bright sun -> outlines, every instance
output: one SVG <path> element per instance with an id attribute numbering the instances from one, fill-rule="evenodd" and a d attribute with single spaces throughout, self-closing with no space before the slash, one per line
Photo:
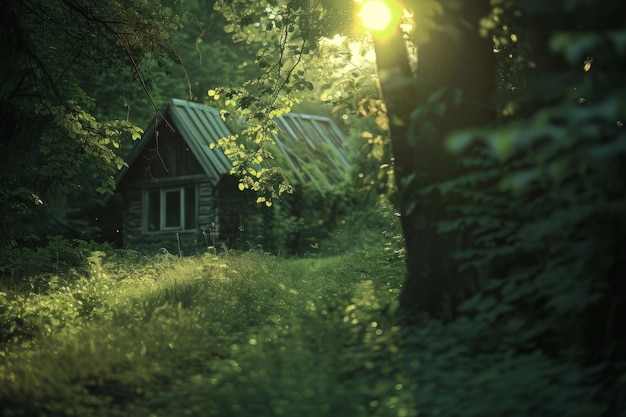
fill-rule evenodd
<path id="1" fill-rule="evenodd" d="M 366 0 L 363 5 L 358 15 L 365 27 L 373 31 L 381 31 L 386 30 L 393 18 L 393 15 L 389 5 L 385 1 L 379 0 Z"/>

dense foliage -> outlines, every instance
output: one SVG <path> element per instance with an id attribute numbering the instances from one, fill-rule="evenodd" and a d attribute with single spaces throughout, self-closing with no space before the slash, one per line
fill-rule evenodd
<path id="1" fill-rule="evenodd" d="M 471 243 L 455 255 L 463 267 L 475 272 L 482 291 L 461 307 L 464 314 L 492 311 L 482 335 L 483 343 L 503 352 L 543 352 L 537 358 L 554 358 L 556 363 L 571 364 L 570 375 L 580 381 L 602 380 L 604 385 L 598 392 L 586 391 L 589 398 L 603 398 L 606 408 L 582 413 L 595 415 L 619 413 L 622 408 L 624 363 L 626 352 L 623 325 L 626 315 L 626 292 L 621 278 L 626 234 L 623 118 L 626 110 L 626 85 L 618 74 L 624 67 L 626 53 L 623 42 L 626 32 L 622 21 L 611 19 L 618 6 L 609 2 L 598 8 L 582 1 L 563 6 L 530 4 L 519 7 L 526 13 L 521 20 L 511 19 L 503 52 L 509 53 L 508 62 L 503 64 L 503 75 L 520 63 L 525 69 L 517 72 L 518 79 L 503 78 L 508 83 L 501 97 L 502 120 L 491 128 L 459 133 L 449 138 L 449 148 L 459 153 L 474 144 L 474 153 L 460 161 L 471 171 L 467 175 L 434 188 L 452 201 L 462 203 L 449 206 L 456 219 L 439 225 L 442 233 L 460 229 L 470 232 Z M 525 332 L 507 350 L 507 329 Z M 536 33 L 548 19 L 552 22 L 549 33 Z M 517 34 L 520 39 L 520 45 L 511 45 Z M 504 331 L 493 333 L 494 324 Z"/>
<path id="2" fill-rule="evenodd" d="M 519 415 L 579 413 L 596 415 L 618 413 L 623 392 L 623 369 L 626 351 L 622 324 L 626 317 L 626 290 L 620 279 L 624 246 L 624 145 L 623 122 L 625 107 L 623 76 L 625 27 L 616 1 L 596 5 L 589 2 L 495 1 L 451 1 L 403 2 L 416 13 L 415 31 L 408 35 L 418 47 L 417 92 L 412 108 L 407 98 L 401 108 L 392 106 L 389 116 L 398 189 L 393 196 L 403 217 L 408 248 L 409 277 L 403 295 L 404 319 L 421 327 L 420 313 L 427 312 L 450 323 L 443 328 L 464 334 L 465 345 L 445 344 L 445 358 L 449 365 L 485 351 L 489 361 L 501 354 L 489 371 L 494 381 L 492 402 L 485 408 L 467 408 L 450 396 L 440 403 L 476 415 L 511 413 L 510 404 L 516 404 Z M 598 408 L 581 402 L 577 411 L 519 407 L 520 400 L 496 399 L 506 392 L 523 392 L 520 381 L 539 379 L 541 374 L 558 382 L 559 390 L 542 390 L 549 398 L 571 404 L 584 400 L 606 405 Z M 292 17 L 297 10 L 298 20 L 327 13 L 331 6 L 320 3 L 308 9 L 299 2 L 285 2 L 281 13 L 245 13 L 249 37 L 253 23 Z M 288 46 L 307 37 L 285 35 L 275 44 L 294 54 L 284 61 L 287 71 L 306 66 L 306 52 Z M 275 53 L 269 67 L 276 70 L 273 85 L 284 86 L 289 79 L 281 73 L 281 54 Z M 406 335 L 415 348 L 437 349 L 418 340 L 424 335 Z M 354 112 L 373 100 L 363 88 L 364 101 L 354 100 L 351 105 Z M 396 63 L 388 46 L 378 52 L 385 63 Z M 267 37 L 277 27 L 270 22 L 258 25 Z M 600 381 L 595 389 L 586 389 L 587 381 Z M 495 55 L 486 41 L 493 36 Z"/>
<path id="3" fill-rule="evenodd" d="M 346 204 L 341 194 L 315 200 L 301 213 L 302 225 L 290 221 L 287 200 L 267 223 L 277 245 L 323 254 L 316 260 L 275 258 L 259 252 L 236 255 L 230 251 L 193 258 L 117 258 L 120 254 L 91 253 L 93 246 L 52 237 L 47 249 L 12 248 L 7 271 L 28 275 L 37 258 L 52 272 L 19 284 L 5 280 L 0 299 L 1 356 L 0 393 L 5 415 L 123 415 L 136 414 L 243 415 L 442 416 L 622 416 L 626 407 L 626 332 L 626 289 L 623 282 L 626 222 L 624 143 L 626 32 L 617 1 L 474 1 L 490 8 L 481 21 L 466 19 L 459 1 L 405 1 L 416 13 L 416 31 L 407 36 L 423 51 L 416 70 L 431 64 L 425 58 L 460 50 L 423 47 L 431 39 L 463 39 L 459 33 L 495 40 L 497 82 L 489 109 L 495 115 L 490 124 L 448 124 L 451 115 L 470 118 L 463 108 L 468 93 L 453 83 L 417 100 L 408 120 L 390 120 L 370 69 L 342 72 L 337 80 L 315 79 L 315 54 L 321 53 L 319 36 L 347 30 L 352 7 L 343 2 L 261 1 L 209 2 L 224 16 L 223 29 L 236 40 L 255 49 L 256 77 L 241 86 L 212 87 L 210 101 L 223 103 L 227 112 L 244 118 L 250 128 L 234 139 L 236 145 L 252 140 L 255 144 L 243 157 L 241 173 L 268 155 L 264 146 L 274 128 L 272 119 L 291 108 L 306 94 L 319 93 L 344 119 L 372 158 L 360 160 L 361 190 L 375 192 L 392 189 L 394 174 L 386 129 L 401 122 L 414 129 L 410 149 L 425 162 L 406 175 L 412 186 L 391 194 L 402 214 L 411 216 L 417 231 L 428 228 L 432 242 L 442 243 L 434 257 L 419 255 L 420 268 L 445 267 L 431 277 L 446 283 L 430 302 L 432 310 L 415 301 L 429 290 L 417 276 L 412 291 L 405 291 L 403 316 L 396 316 L 403 260 L 415 261 L 414 253 L 404 253 L 397 226 L 387 227 L 391 213 L 370 212 L 332 218 L 331 206 Z M 11 233 L 19 211 L 44 201 L 34 187 L 50 179 L 71 178 L 79 165 L 67 165 L 72 146 L 95 130 L 113 130 L 108 140 L 129 125 L 97 121 L 81 110 L 42 94 L 43 107 L 21 105 L 8 91 L 22 91 L 21 74 L 4 65 L 2 108 L 9 146 L 23 145 L 31 159 L 7 158 L 2 185 L 3 218 Z M 21 68 L 40 85 L 47 75 L 29 48 L 11 48 L 30 20 L 14 19 L 4 43 Z M 260 178 L 250 185 L 273 199 L 289 188 L 279 175 L 264 188 Z M 320 240 L 337 220 L 346 222 L 340 240 Z M 41 58 L 70 61 L 49 51 L 60 46 L 44 36 Z M 416 139 L 426 137 L 442 159 L 424 160 L 424 143 Z M 72 266 L 88 257 L 91 267 L 64 274 L 59 266 Z M 117 162 L 104 145 L 94 147 L 95 156 Z M 75 74 L 60 63 L 50 63 L 57 76 Z M 386 247 L 372 243 L 380 237 L 379 220 L 384 226 Z M 61 18 L 56 9 L 44 8 L 52 20 Z M 350 58 L 350 49 L 332 52 Z M 442 176 L 427 177 L 434 166 Z M 106 56 L 118 59 L 124 48 Z M 58 135 L 47 141 L 49 128 Z M 407 227 L 404 238 L 414 238 Z"/>
<path id="4" fill-rule="evenodd" d="M 513 318 L 515 292 L 500 304 L 483 300 L 466 304 L 464 316 L 451 323 L 423 319 L 419 326 L 400 327 L 395 320 L 404 262 L 383 246 L 379 232 L 398 233 L 397 221 L 373 211 L 366 214 L 380 218 L 378 226 L 357 234 L 358 223 L 339 231 L 330 251 L 348 248 L 343 256 L 283 259 L 260 252 L 209 254 L 180 258 L 164 253 L 149 257 L 131 252 L 92 251 L 85 270 L 51 277 L 46 288 L 23 292 L 8 288 L 0 296 L 0 408 L 5 416 L 127 415 L 258 416 L 303 415 L 382 416 L 542 416 L 620 415 L 620 385 L 604 386 L 598 378 L 604 367 L 582 365 L 570 357 L 559 357 L 537 349 L 536 322 Z"/>
<path id="5" fill-rule="evenodd" d="M 115 151 L 124 141 L 138 138 L 142 131 L 126 118 L 102 118 L 97 115 L 96 92 L 105 85 L 134 77 L 137 83 L 143 83 L 140 62 L 147 53 L 163 63 L 175 54 L 168 46 L 169 32 L 178 27 L 178 19 L 173 9 L 140 1 L 127 2 L 123 5 L 116 2 L 48 1 L 24 1 L 14 0 L 0 3 L 2 19 L 0 107 L 3 136 L 0 162 L 3 167 L 0 177 L 0 247 L 21 244 L 30 244 L 48 234 L 72 234 L 77 238 L 81 232 L 90 233 L 94 227 L 76 214 L 95 207 L 97 192 L 110 192 L 114 186 L 112 176 L 125 163 Z"/>

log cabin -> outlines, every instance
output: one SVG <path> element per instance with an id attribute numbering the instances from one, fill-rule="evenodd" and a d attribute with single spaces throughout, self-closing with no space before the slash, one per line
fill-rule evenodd
<path id="1" fill-rule="evenodd" d="M 159 115 L 135 145 L 127 160 L 128 166 L 123 168 L 116 177 L 117 192 L 123 202 L 121 234 L 124 247 L 136 249 L 166 248 L 171 252 L 194 253 L 218 244 L 232 246 L 245 231 L 247 241 L 262 244 L 262 230 L 249 230 L 248 225 L 255 224 L 258 229 L 264 223 L 249 221 L 268 209 L 257 204 L 254 193 L 239 191 L 238 179 L 230 174 L 232 166 L 231 162 L 221 149 L 215 146 L 220 138 L 232 135 L 231 131 L 221 118 L 217 109 L 194 102 L 171 98 L 162 108 Z M 332 119 L 323 116 L 289 113 L 276 120 L 280 131 L 275 137 L 276 162 L 284 169 L 290 181 L 295 184 L 311 183 L 318 192 L 323 193 L 348 177 L 350 168 L 345 136 Z"/>

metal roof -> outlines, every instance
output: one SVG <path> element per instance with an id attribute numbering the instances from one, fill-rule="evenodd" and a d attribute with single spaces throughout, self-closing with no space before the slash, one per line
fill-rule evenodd
<path id="1" fill-rule="evenodd" d="M 277 119 L 277 124 L 280 130 L 280 134 L 274 137 L 277 146 L 283 155 L 287 166 L 300 182 L 312 182 L 319 189 L 327 188 L 342 181 L 348 175 L 350 164 L 348 160 L 345 135 L 331 119 L 327 117 L 293 113 L 288 113 Z"/>
<path id="2" fill-rule="evenodd" d="M 164 123 L 164 119 L 172 123 L 186 142 L 206 174 L 212 178 L 218 179 L 225 174 L 229 173 L 232 167 L 230 160 L 217 148 L 211 149 L 210 145 L 217 142 L 221 138 L 232 134 L 221 119 L 218 110 L 201 104 L 178 99 L 172 99 L 162 107 L 156 119 L 144 133 L 141 139 L 133 149 L 127 160 L 129 167 L 125 167 L 117 174 L 116 181 L 119 185 L 129 168 L 142 153 L 144 149 L 154 135 L 156 130 L 161 128 Z"/>
<path id="3" fill-rule="evenodd" d="M 345 145 L 346 138 L 334 122 L 328 117 L 289 113 L 276 120 L 281 133 L 275 136 L 276 145 L 281 154 L 276 157 L 295 177 L 289 179 L 304 182 L 313 182 L 318 189 L 323 189 L 341 181 L 348 174 L 349 166 Z M 162 109 L 155 122 L 146 131 L 131 153 L 127 161 L 129 168 L 141 154 L 147 144 L 164 122 L 164 118 L 172 123 L 186 142 L 208 177 L 218 179 L 230 172 L 232 166 L 231 162 L 218 147 L 211 149 L 211 143 L 217 143 L 219 139 L 232 134 L 222 120 L 217 109 L 198 103 L 172 98 Z M 118 185 L 129 169 L 125 166 L 115 178 Z"/>
<path id="4" fill-rule="evenodd" d="M 208 176 L 218 178 L 230 172 L 232 165 L 230 161 L 219 148 L 209 148 L 212 143 L 217 144 L 220 138 L 232 135 L 222 120 L 218 110 L 201 104 L 178 99 L 172 99 L 169 113 L 181 135 L 187 143 Z"/>

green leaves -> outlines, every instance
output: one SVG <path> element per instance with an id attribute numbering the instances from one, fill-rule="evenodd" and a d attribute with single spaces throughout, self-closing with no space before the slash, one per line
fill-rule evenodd
<path id="1" fill-rule="evenodd" d="M 96 192 L 112 194 L 116 186 L 111 174 L 127 165 L 115 152 L 114 149 L 119 149 L 122 139 L 129 136 L 133 140 L 138 140 L 143 132 L 141 128 L 134 126 L 129 122 L 117 120 L 101 122 L 80 107 L 73 101 L 69 101 L 66 106 L 53 107 L 48 110 L 43 107 L 41 111 L 50 113 L 59 129 L 73 142 L 73 149 L 80 149 L 83 153 L 65 155 L 58 152 L 54 152 L 46 147 L 42 147 L 42 151 L 49 153 L 54 162 L 68 165 L 68 174 L 78 161 L 89 160 L 91 164 L 93 176 L 102 178 L 101 186 L 96 188 Z M 61 139 L 55 136 L 54 140 L 60 141 L 54 144 L 58 147 Z M 67 160 L 61 160 L 64 156 Z"/>
<path id="2" fill-rule="evenodd" d="M 410 116 L 411 131 L 416 132 L 407 139 L 414 147 L 417 137 L 421 140 L 431 140 L 437 136 L 437 126 L 438 120 L 443 119 L 447 112 L 457 108 L 462 104 L 462 91 L 458 88 L 452 88 L 444 86 L 430 94 L 426 102 L 414 109 Z"/>
<path id="3" fill-rule="evenodd" d="M 452 388 L 443 383 L 422 396 L 423 408 L 442 407 L 434 398 L 444 398 L 452 416 L 460 406 L 466 415 L 523 415 L 536 413 L 542 404 L 532 405 L 533 411 L 524 411 L 525 403 L 492 400 L 488 411 L 471 399 L 490 395 L 506 385 L 507 394 L 524 392 L 524 386 L 549 385 L 554 377 L 564 384 L 548 394 L 564 414 L 583 415 L 582 409 L 606 412 L 605 406 L 618 410 L 624 402 L 615 402 L 593 382 L 586 388 L 597 394 L 581 398 L 585 378 L 594 375 L 608 385 L 616 383 L 610 372 L 601 372 L 586 365 L 591 362 L 610 368 L 624 361 L 625 350 L 618 354 L 612 349 L 621 337 L 608 310 L 626 305 L 626 295 L 611 284 L 616 278 L 615 269 L 624 264 L 614 250 L 623 251 L 626 228 L 626 178 L 623 165 L 626 139 L 622 121 L 626 107 L 626 85 L 617 72 L 623 71 L 622 29 L 587 33 L 572 29 L 553 32 L 550 48 L 561 55 L 557 57 L 536 56 L 538 61 L 552 59 L 549 74 L 545 68 L 514 74 L 524 81 L 503 85 L 501 118 L 489 127 L 453 132 L 446 140 L 446 148 L 458 157 L 461 173 L 451 180 L 426 187 L 420 195 L 426 202 L 441 199 L 448 210 L 448 219 L 432 225 L 440 235 L 455 236 L 458 249 L 451 256 L 475 288 L 475 294 L 460 305 L 456 319 L 440 328 L 441 334 L 457 334 L 462 348 L 436 333 L 437 325 L 421 322 L 408 339 L 415 347 L 408 355 L 425 363 L 427 357 L 443 369 L 456 369 L 455 360 L 471 362 L 450 378 L 462 382 Z M 436 107 L 447 96 L 444 89 L 434 92 L 424 108 L 413 114 L 416 120 L 437 120 L 438 114 L 450 108 Z M 528 7 L 557 18 L 556 5 L 531 1 Z M 438 383 L 435 372 L 427 377 L 423 365 L 416 377 L 422 386 Z M 601 28 L 602 13 L 586 16 Z M 526 12 L 526 3 L 517 3 Z M 581 402 L 572 408 L 570 401 Z"/>
<path id="4" fill-rule="evenodd" d="M 559 32 L 554 34 L 550 40 L 550 48 L 553 52 L 561 54 L 566 58 L 569 63 L 576 66 L 581 65 L 586 58 L 592 56 L 599 50 L 606 53 L 606 49 L 612 53 L 620 54 L 626 46 L 626 33 L 622 30 L 610 30 L 604 33 L 594 32 Z"/>
<path id="5" fill-rule="evenodd" d="M 150 60 L 162 63 L 174 55 L 169 43 L 170 31 L 179 29 L 178 7 L 167 7 L 157 2 L 147 3 L 141 0 L 130 0 L 124 3 L 107 1 L 87 5 L 73 1 L 62 1 L 53 7 L 41 2 L 29 4 L 17 3 L 10 8 L 11 29 L 3 41 L 12 46 L 11 68 L 0 67 L 4 97 L 0 106 L 2 131 L 7 132 L 9 152 L 1 152 L 0 163 L 4 168 L 0 183 L 6 184 L 1 192 L 0 207 L 13 206 L 12 189 L 24 186 L 47 202 L 36 210 L 12 210 L 4 212 L 8 219 L 0 234 L 30 241 L 45 230 L 61 233 L 89 234 L 93 229 L 76 211 L 89 209 L 91 204 L 101 200 L 97 192 L 111 193 L 113 189 L 112 177 L 124 164 L 121 155 L 125 153 L 125 144 L 140 137 L 142 130 L 128 122 L 131 105 L 119 95 L 128 95 L 147 87 L 149 82 L 142 72 L 148 65 L 144 57 L 149 54 Z M 139 88 L 131 92 L 127 82 L 131 80 Z M 0 240 L 0 247 L 8 242 Z"/>

